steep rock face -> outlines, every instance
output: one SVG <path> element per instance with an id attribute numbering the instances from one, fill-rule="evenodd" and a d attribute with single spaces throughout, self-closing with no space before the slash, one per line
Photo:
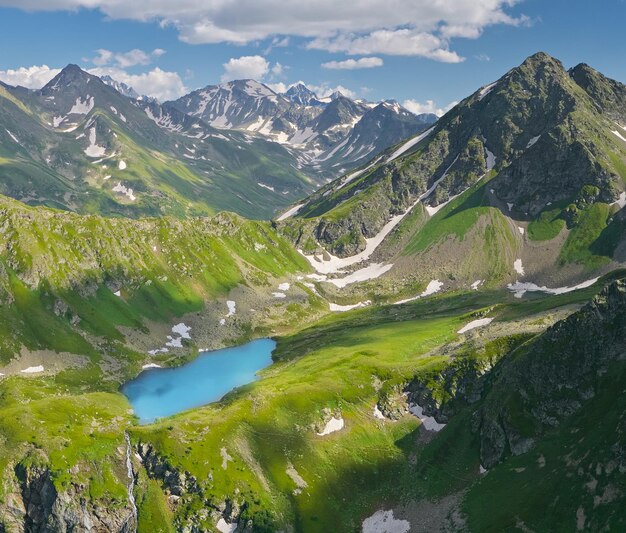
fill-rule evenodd
<path id="1" fill-rule="evenodd" d="M 149 476 L 160 480 L 168 492 L 177 497 L 192 494 L 201 494 L 201 490 L 195 477 L 188 472 L 181 472 L 175 468 L 164 458 L 157 453 L 151 445 L 144 443 L 140 443 L 137 447 L 137 452 L 142 459 L 142 463 Z"/>
<path id="2" fill-rule="evenodd" d="M 621 280 L 611 284 L 581 310 L 553 326 L 528 346 L 513 353 L 494 368 L 490 384 L 491 388 L 479 410 L 474 414 L 473 427 L 479 436 L 481 449 L 481 463 L 488 468 L 499 462 L 509 453 L 520 454 L 531 448 L 539 435 L 545 430 L 556 426 L 565 418 L 572 415 L 589 399 L 595 395 L 601 378 L 615 362 L 623 362 L 626 357 L 626 280 Z"/>
<path id="3" fill-rule="evenodd" d="M 238 130 L 256 138 L 265 138 L 288 148 L 295 156 L 297 161 L 295 166 L 316 179 L 327 181 L 348 169 L 357 166 L 398 141 L 422 130 L 437 119 L 433 115 L 423 114 L 417 116 L 397 104 L 391 105 L 384 103 L 377 106 L 360 101 L 351 100 L 340 93 L 333 94 L 330 98 L 318 99 L 314 93 L 301 84 L 291 87 L 285 94 L 279 94 L 264 84 L 250 80 L 235 80 L 219 86 L 210 86 L 193 92 L 165 105 L 226 131 Z M 385 106 L 387 113 L 381 113 L 380 106 Z"/>
<path id="4" fill-rule="evenodd" d="M 117 503 L 96 500 L 90 497 L 82 486 L 71 485 L 67 491 L 59 492 L 55 486 L 50 472 L 46 466 L 28 465 L 20 463 L 14 469 L 15 479 L 12 483 L 14 490 L 7 495 L 5 504 L 1 514 L 5 523 L 0 524 L 0 530 L 11 532 L 26 531 L 30 533 L 49 533 L 84 532 L 89 531 L 101 533 L 129 533 L 136 528 L 134 511 L 130 502 L 121 506 Z"/>

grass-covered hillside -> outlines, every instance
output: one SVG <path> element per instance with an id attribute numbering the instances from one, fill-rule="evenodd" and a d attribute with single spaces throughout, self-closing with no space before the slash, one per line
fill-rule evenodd
<path id="1" fill-rule="evenodd" d="M 586 327 L 604 328 L 603 298 L 597 304 L 600 313 L 585 311 L 542 335 L 547 327 L 564 318 L 600 289 L 601 285 L 567 295 L 518 300 L 501 292 L 483 291 L 445 295 L 400 306 L 381 307 L 328 316 L 311 325 L 293 324 L 279 338 L 273 365 L 263 372 L 261 380 L 237 390 L 220 402 L 144 426 L 137 426 L 124 396 L 105 381 L 89 374 L 88 365 L 57 373 L 7 376 L 0 383 L 0 404 L 3 490 L 0 494 L 0 514 L 8 531 L 17 530 L 22 522 L 60 529 L 97 517 L 99 527 L 117 530 L 135 522 L 135 508 L 127 490 L 132 489 L 139 531 L 181 531 L 194 528 L 211 531 L 236 525 L 256 531 L 274 531 L 290 527 L 297 531 L 353 531 L 378 510 L 394 509 L 396 517 L 417 524 L 422 513 L 437 527 L 450 521 L 465 528 L 508 521 L 514 511 L 484 514 L 482 494 L 501 493 L 503 480 L 522 491 L 529 463 L 540 465 L 539 451 L 557 476 L 558 444 L 570 442 L 569 433 L 537 423 L 531 448 L 508 451 L 487 463 L 482 444 L 492 434 L 472 422 L 496 399 L 500 389 L 510 396 L 527 385 L 513 377 L 502 386 L 497 383 L 508 364 L 522 368 L 544 344 L 569 334 L 570 325 L 586 319 Z M 596 400 L 582 389 L 561 415 L 565 421 L 582 419 L 572 413 L 586 413 Z M 594 520 L 619 519 L 619 482 Z M 537 497 L 532 508 L 518 510 L 520 519 L 532 527 L 550 507 Z M 572 522 L 570 510 L 580 504 L 591 513 L 585 499 L 555 502 L 555 511 Z M 512 414 L 527 426 L 535 415 L 532 396 Z M 621 285 L 614 285 L 608 293 L 616 318 L 622 314 Z M 330 419 L 342 420 L 342 428 L 320 436 Z M 491 324 L 459 334 L 463 327 L 488 317 Z M 429 430 L 433 415 L 448 426 L 439 432 Z M 536 396 L 553 402 L 550 383 Z M 424 410 L 421 419 L 408 412 L 416 403 Z M 605 448 L 597 447 L 597 460 L 605 462 Z M 603 345 L 619 341 L 619 329 Z M 550 478 L 541 477 L 546 492 L 551 490 Z M 572 383 L 578 383 L 578 369 L 570 370 Z M 552 384 L 544 367 L 535 370 Z M 568 354 L 552 351 L 554 362 Z M 607 426 L 606 439 L 614 438 L 613 429 Z M 617 352 L 607 350 L 609 365 Z M 128 476 L 127 456 L 133 468 Z M 481 465 L 490 469 L 481 476 Z"/>
<path id="2" fill-rule="evenodd" d="M 122 95 L 98 78 L 70 64 L 39 92 L 0 84 L 0 193 L 34 205 L 44 205 L 85 213 L 138 217 L 143 216 L 170 215 L 179 217 L 210 214 L 223 210 L 230 210 L 251 218 L 269 218 L 283 207 L 314 189 L 314 181 L 295 168 L 295 156 L 279 144 L 238 132 L 221 132 L 200 120 L 158 103 L 133 100 Z"/>
<path id="3" fill-rule="evenodd" d="M 7 135 L 27 140 L 0 154 L 0 171 L 6 161 L 6 187 L 47 186 L 51 196 L 0 196 L 0 531 L 228 532 L 483 531 L 622 531 L 625 526 L 624 362 L 626 358 L 625 201 L 625 88 L 583 65 L 569 71 L 546 54 L 538 54 L 463 101 L 423 136 L 395 146 L 368 165 L 323 188 L 281 221 L 248 220 L 227 210 L 214 215 L 206 197 L 223 209 L 230 200 L 205 195 L 206 180 L 195 181 L 219 141 L 230 149 L 245 133 L 221 134 L 174 109 L 154 103 L 102 105 L 111 89 L 74 68 L 66 69 L 40 93 L 0 86 Z M 146 368 L 183 365 L 203 351 L 268 337 L 276 341 L 271 363 L 256 380 L 230 391 L 222 400 L 142 425 L 120 387 Z M 256 177 L 228 186 L 228 198 L 263 203 L 255 188 L 274 194 L 281 189 Z M 227 157 L 253 175 L 258 169 L 252 144 Z M 91 172 L 80 181 L 71 169 L 87 155 Z M 167 150 L 148 148 L 174 127 Z M 17 161 L 48 171 L 19 175 Z M 102 201 L 109 194 L 119 207 L 105 210 Z M 272 159 L 265 168 L 284 168 L 280 158 Z M 58 92 L 62 83 L 79 93 Z M 33 129 L 32 139 L 17 124 Z M 28 144 L 46 137 L 46 145 Z"/>
<path id="4" fill-rule="evenodd" d="M 226 315 L 226 300 L 233 291 L 241 293 L 243 299 L 266 298 L 269 306 L 278 279 L 308 269 L 306 262 L 268 223 L 245 220 L 235 214 L 223 213 L 212 218 L 177 219 L 170 217 L 137 220 L 78 215 L 49 209 L 28 207 L 14 200 L 1 198 L 2 231 L 0 242 L 0 288 L 1 308 L 0 360 L 4 366 L 31 352 L 49 351 L 67 354 L 69 368 L 88 366 L 95 374 L 89 377 L 107 376 L 107 362 L 110 357 L 116 360 L 113 364 L 124 368 L 123 375 L 143 357 L 128 351 L 130 346 L 139 351 L 161 327 L 163 336 L 176 318 L 190 313 L 209 313 L 213 318 L 205 328 L 205 337 L 211 337 L 210 330 L 217 328 L 220 314 Z M 301 305 L 308 305 L 308 293 L 301 289 Z M 287 299 L 285 305 L 293 303 L 295 313 L 300 305 Z M 247 330 L 234 324 L 241 335 Z"/>

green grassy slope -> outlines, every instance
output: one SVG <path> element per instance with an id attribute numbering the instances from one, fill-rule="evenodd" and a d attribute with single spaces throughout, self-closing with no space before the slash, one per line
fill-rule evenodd
<path id="1" fill-rule="evenodd" d="M 179 114 L 160 128 L 144 110 L 97 78 L 74 67 L 68 67 L 40 92 L 27 92 L 0 86 L 0 192 L 34 205 L 43 205 L 87 213 L 130 216 L 171 215 L 179 217 L 210 214 L 223 210 L 232 210 L 250 218 L 270 218 L 274 213 L 312 190 L 315 182 L 296 168 L 294 156 L 280 145 L 249 137 L 239 132 L 221 133 L 201 121 Z M 84 151 L 90 143 L 89 139 L 91 128 L 95 128 L 97 144 L 105 149 L 104 158 L 87 156 Z M 88 94 L 95 106 L 86 114 L 68 114 L 76 101 L 86 102 Z M 114 189 L 118 182 L 134 191 L 135 201 Z M 275 190 L 258 186 L 259 182 Z M 123 160 L 127 168 L 118 167 Z"/>

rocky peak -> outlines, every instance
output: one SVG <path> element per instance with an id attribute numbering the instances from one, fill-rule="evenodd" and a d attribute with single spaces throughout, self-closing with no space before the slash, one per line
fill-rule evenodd
<path id="1" fill-rule="evenodd" d="M 321 103 L 318 99 L 316 94 L 303 84 L 299 83 L 287 89 L 289 90 L 284 93 L 284 96 L 292 102 L 297 104 L 304 105 L 320 105 Z"/>
<path id="2" fill-rule="evenodd" d="M 121 94 L 129 98 L 136 99 L 140 98 L 140 96 L 133 88 L 126 84 L 118 81 L 112 78 L 111 76 L 105 75 L 106 76 L 101 76 L 101 80 L 106 84 L 112 87 L 117 90 Z"/>
<path id="3" fill-rule="evenodd" d="M 568 74 L 594 101 L 601 111 L 605 113 L 612 119 L 617 121 L 626 122 L 626 85 L 614 80 L 608 78 L 588 65 L 581 63 L 569 70 Z"/>
<path id="4" fill-rule="evenodd" d="M 78 66 L 74 64 L 69 64 L 41 89 L 41 93 L 45 96 L 53 93 L 71 88 L 83 87 L 87 84 L 94 80 L 96 80 L 101 83 L 100 79 L 87 73 Z"/>

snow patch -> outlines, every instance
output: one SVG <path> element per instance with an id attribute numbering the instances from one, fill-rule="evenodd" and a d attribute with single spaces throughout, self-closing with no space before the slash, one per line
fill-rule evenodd
<path id="1" fill-rule="evenodd" d="M 273 192 L 275 192 L 275 190 L 273 186 L 268 185 L 261 182 L 257 182 L 257 185 L 260 187 L 264 188 Z"/>
<path id="2" fill-rule="evenodd" d="M 611 130 L 611 132 L 615 135 L 621 140 L 625 142 L 626 142 L 626 138 L 617 130 Z"/>
<path id="3" fill-rule="evenodd" d="M 483 284 L 484 282 L 484 280 L 475 280 L 470 286 L 472 290 L 478 290 L 479 286 Z"/>
<path id="4" fill-rule="evenodd" d="M 43 365 L 40 365 L 36 366 L 31 366 L 24 369 L 19 372 L 27 374 L 38 373 L 42 372 L 45 370 Z"/>
<path id="5" fill-rule="evenodd" d="M 384 415 L 380 410 L 377 403 L 376 405 L 375 403 L 373 410 L 373 416 L 378 419 L 383 420 L 385 420 L 386 419 Z"/>
<path id="6" fill-rule="evenodd" d="M 273 292 L 272 295 L 275 298 L 283 299 L 286 298 L 286 294 L 282 292 Z"/>
<path id="7" fill-rule="evenodd" d="M 594 278 L 573 286 L 569 286 L 553 288 L 549 288 L 545 286 L 539 286 L 531 282 L 518 282 L 508 285 L 507 288 L 512 292 L 516 298 L 520 298 L 527 292 L 541 292 L 554 295 L 562 294 L 589 287 L 596 283 L 599 278 Z"/>
<path id="8" fill-rule="evenodd" d="M 79 97 L 77 98 L 75 103 L 68 113 L 69 115 L 74 114 L 86 115 L 92 110 L 95 104 L 95 99 L 92 95 L 91 99 L 88 94 L 83 103 L 82 99 Z"/>
<path id="9" fill-rule="evenodd" d="M 121 170 L 125 170 L 127 167 L 126 161 L 122 160 L 118 162 L 118 169 Z"/>
<path id="10" fill-rule="evenodd" d="M 322 432 L 318 432 L 317 435 L 324 436 L 341 430 L 344 426 L 344 418 L 338 418 L 332 417 L 326 424 Z"/>
<path id="11" fill-rule="evenodd" d="M 527 149 L 531 147 L 538 141 L 541 136 L 542 135 L 539 135 L 530 139 L 526 146 L 526 150 Z"/>
<path id="12" fill-rule="evenodd" d="M 187 326 L 182 322 L 172 327 L 172 332 L 179 335 L 182 338 L 186 339 L 190 339 L 189 330 L 190 332 L 191 328 Z"/>
<path id="13" fill-rule="evenodd" d="M 426 297 L 436 293 L 440 291 L 444 284 L 438 280 L 431 280 L 428 284 L 425 290 L 420 294 L 416 296 L 395 302 L 394 301 L 394 305 L 398 305 L 414 301 L 420 298 Z"/>
<path id="14" fill-rule="evenodd" d="M 364 520 L 362 524 L 362 533 L 407 533 L 411 530 L 411 525 L 409 521 L 395 518 L 393 510 L 387 511 L 380 510 Z"/>
<path id="15" fill-rule="evenodd" d="M 373 263 L 342 278 L 332 279 L 325 280 L 339 288 L 343 288 L 350 284 L 357 282 L 365 281 L 377 278 L 388 271 L 393 267 L 393 264 L 387 264 Z"/>
<path id="16" fill-rule="evenodd" d="M 278 289 L 281 291 L 285 291 L 289 290 L 290 286 L 290 283 L 286 282 L 285 282 L 278 285 Z"/>
<path id="17" fill-rule="evenodd" d="M 428 431 L 432 431 L 437 432 L 444 428 L 446 424 L 442 424 L 437 422 L 434 417 L 426 416 L 423 412 L 423 408 L 417 404 L 409 404 L 409 412 L 418 418 L 421 422 L 423 427 Z"/>
<path id="18" fill-rule="evenodd" d="M 155 363 L 150 363 L 142 366 L 142 369 L 158 368 L 162 368 L 161 366 Z"/>
<path id="19" fill-rule="evenodd" d="M 522 263 L 522 260 L 520 259 L 516 259 L 514 262 L 513 267 L 515 271 L 519 274 L 523 276 L 525 273 Z"/>
<path id="20" fill-rule="evenodd" d="M 182 338 L 180 337 L 173 337 L 169 335 L 167 337 L 168 340 L 165 345 L 169 347 L 179 348 L 183 348 L 182 342 Z"/>
<path id="21" fill-rule="evenodd" d="M 89 139 L 90 145 L 83 151 L 87 156 L 95 158 L 102 157 L 105 153 L 105 147 L 99 146 L 96 143 L 97 139 L 97 135 L 95 126 L 90 128 L 89 133 Z"/>
<path id="22" fill-rule="evenodd" d="M 425 138 L 432 133 L 435 127 L 431 127 L 431 128 L 414 138 L 409 140 L 400 147 L 394 152 L 391 155 L 385 162 L 388 163 L 394 160 L 406 152 Z"/>
<path id="23" fill-rule="evenodd" d="M 626 205 L 626 192 L 622 192 L 617 200 L 610 205 L 617 205 L 620 209 L 625 207 Z"/>
<path id="24" fill-rule="evenodd" d="M 277 218 L 277 221 L 282 221 L 296 214 L 304 205 L 305 204 L 298 204 L 285 212 Z"/>
<path id="25" fill-rule="evenodd" d="M 227 316 L 232 316 L 236 314 L 236 302 L 231 300 L 228 300 L 226 303 L 228 309 L 228 313 Z"/>
<path id="26" fill-rule="evenodd" d="M 5 130 L 15 143 L 19 144 L 19 140 L 18 139 L 12 132 L 7 129 L 5 129 Z"/>
<path id="27" fill-rule="evenodd" d="M 216 526 L 217 530 L 221 533 L 233 533 L 236 531 L 237 527 L 237 523 L 233 523 L 227 522 L 224 518 L 220 518 L 217 523 Z"/>
<path id="28" fill-rule="evenodd" d="M 333 303 L 329 303 L 329 307 L 330 311 L 337 312 L 344 312 L 359 308 L 365 307 L 371 304 L 371 301 L 368 300 L 364 302 L 358 302 L 357 304 L 345 305 L 341 305 Z"/>
<path id="29" fill-rule="evenodd" d="M 489 172 L 495 167 L 496 161 L 496 157 L 485 145 L 486 160 L 487 172 Z"/>
<path id="30" fill-rule="evenodd" d="M 128 188 L 125 186 L 120 183 L 122 182 L 118 182 L 117 185 L 112 188 L 112 192 L 117 192 L 123 194 L 128 197 L 128 198 L 131 202 L 136 200 L 136 196 L 135 196 L 132 188 Z"/>
<path id="31" fill-rule="evenodd" d="M 497 82 L 492 82 L 494 83 L 489 84 L 481 89 L 479 93 L 479 97 L 478 98 L 480 102 L 484 97 L 485 97 L 491 92 L 492 92 L 495 87 L 497 84 Z"/>
<path id="32" fill-rule="evenodd" d="M 493 318 L 484 318 L 482 319 L 478 319 L 470 322 L 459 330 L 457 332 L 458 334 L 462 334 L 474 329 L 490 324 L 493 320 Z"/>
<path id="33" fill-rule="evenodd" d="M 366 260 L 370 257 L 386 237 L 414 207 L 420 201 L 421 197 L 403 213 L 392 217 L 376 236 L 366 239 L 366 246 L 364 250 L 358 254 L 344 258 L 340 258 L 328 253 L 329 260 L 314 255 L 308 256 L 300 250 L 298 250 L 309 262 L 317 272 L 322 274 L 339 273 L 342 269 Z"/>
<path id="34" fill-rule="evenodd" d="M 521 235 L 524 235 L 525 233 L 525 228 L 518 226 L 518 229 Z"/>

